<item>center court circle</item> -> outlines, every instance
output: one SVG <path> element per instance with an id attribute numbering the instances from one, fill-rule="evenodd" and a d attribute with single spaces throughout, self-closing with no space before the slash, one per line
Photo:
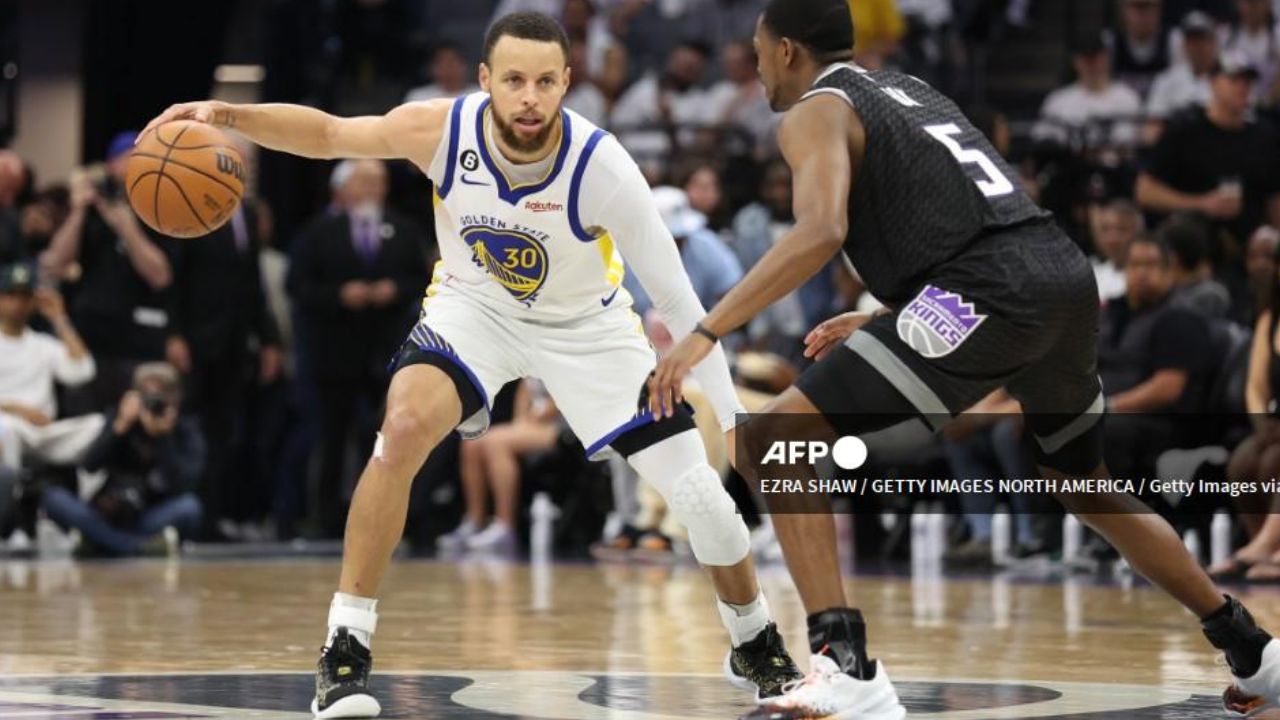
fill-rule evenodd
<path id="1" fill-rule="evenodd" d="M 852 470 L 862 466 L 866 461 L 868 454 L 868 449 L 864 442 L 855 436 L 843 436 L 834 443 L 831 450 L 831 454 L 834 461 L 841 469 Z"/>

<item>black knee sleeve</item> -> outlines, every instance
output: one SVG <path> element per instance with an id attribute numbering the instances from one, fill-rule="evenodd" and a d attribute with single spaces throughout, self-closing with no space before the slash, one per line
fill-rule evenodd
<path id="1" fill-rule="evenodd" d="M 1054 436 L 1070 428 L 1071 423 L 1052 423 L 1051 419 L 1033 416 L 1029 418 L 1029 424 L 1035 437 L 1034 447 L 1037 465 L 1071 475 L 1087 475 L 1097 469 L 1103 462 L 1104 431 L 1105 415 L 1099 415 L 1090 427 L 1064 442 L 1058 442 Z M 1058 426 L 1054 431 L 1042 432 L 1046 424 Z M 1078 415 L 1071 422 L 1088 416 Z"/>

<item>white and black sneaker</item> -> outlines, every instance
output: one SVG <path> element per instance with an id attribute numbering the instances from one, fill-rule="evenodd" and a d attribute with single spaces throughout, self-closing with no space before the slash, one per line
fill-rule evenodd
<path id="1" fill-rule="evenodd" d="M 317 667 L 316 682 L 316 694 L 311 706 L 312 714 L 320 720 L 327 720 L 335 718 L 376 718 L 381 712 L 380 704 L 368 691 L 368 682 L 372 666 L 371 652 L 345 628 L 338 628 L 327 648 L 323 648 Z"/>
<path id="2" fill-rule="evenodd" d="M 775 623 L 770 622 L 756 637 L 730 650 L 726 655 L 724 663 L 724 675 L 736 687 L 754 692 L 757 702 L 764 702 L 771 698 L 781 695 L 786 684 L 803 678 L 803 674 L 798 668 L 787 651 Z"/>
<path id="3" fill-rule="evenodd" d="M 833 659 L 824 654 L 812 655 L 810 673 L 803 678 L 784 685 L 783 694 L 764 702 L 742 720 L 798 720 L 822 718 L 832 720 L 901 720 L 907 715 L 882 664 L 874 660 L 870 662 L 870 679 L 859 679 L 843 671 Z"/>
<path id="4" fill-rule="evenodd" d="M 1250 717 L 1280 705 L 1280 643 L 1258 626 L 1249 612 L 1237 599 L 1227 597 L 1228 605 L 1202 624 L 1204 633 L 1213 645 L 1223 651 L 1231 668 L 1234 682 L 1223 694 L 1223 703 L 1226 710 L 1237 715 Z"/>

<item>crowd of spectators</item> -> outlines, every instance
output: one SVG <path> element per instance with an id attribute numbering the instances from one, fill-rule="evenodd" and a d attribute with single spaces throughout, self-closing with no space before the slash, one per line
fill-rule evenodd
<path id="1" fill-rule="evenodd" d="M 389 379 L 386 366 L 412 323 L 436 255 L 432 228 L 389 192 L 399 172 L 426 198 L 427 180 L 378 161 L 342 161 L 331 168 L 328 203 L 298 227 L 276 227 L 267 199 L 249 197 L 227 225 L 205 238 L 180 242 L 151 233 L 133 214 L 120 189 L 132 133 L 120 133 L 96 162 L 62 182 L 40 185 L 15 153 L 0 150 L 0 536 L 30 535 L 37 517 L 76 531 L 90 551 L 123 554 L 172 547 L 175 533 L 201 540 L 256 541 L 340 537 L 353 482 L 371 449 Z M 1280 244 L 1280 23 L 1272 0 L 1113 0 L 1110 25 L 1060 38 L 1069 58 L 1061 88 L 1047 90 L 1041 108 L 1000 108 L 967 101 L 964 109 L 1021 171 L 1022 182 L 1093 259 L 1101 309 L 1099 370 L 1106 390 L 1109 463 L 1119 476 L 1150 476 L 1168 448 L 1225 447 L 1220 472 L 1276 474 L 1275 400 L 1277 248 Z M 416 17 L 412 2 L 345 2 L 327 110 L 382 112 L 397 103 L 473 92 L 480 31 L 493 15 L 526 8 L 559 16 L 574 41 L 569 107 L 615 133 L 644 169 L 700 300 L 710 307 L 793 225 L 790 174 L 773 141 L 777 120 L 757 79 L 750 37 L 764 0 L 486 0 L 442 16 Z M 490 434 L 477 441 L 448 440 L 426 465 L 416 484 L 408 534 L 423 546 L 458 552 L 517 548 L 533 489 L 550 490 L 576 524 L 602 519 L 609 506 L 555 491 L 611 471 L 567 458 L 580 451 L 539 384 L 514 387 Z M 1038 2 L 979 3 L 962 0 L 854 0 L 858 63 L 909 71 L 958 96 L 973 90 L 959 72 L 969 42 L 1036 23 Z M 827 317 L 878 305 L 846 264 L 837 261 L 726 341 L 744 397 L 768 398 L 804 369 L 804 336 Z M 925 472 L 930 468 L 958 477 L 1030 476 L 1034 470 L 1017 401 L 999 392 L 880 472 Z M 996 502 L 1015 510 L 1015 553 L 1040 554 L 1058 541 L 1030 516 L 1043 510 L 1032 497 L 971 498 L 955 507 L 954 563 L 989 562 Z M 614 522 L 604 552 L 670 552 L 680 539 L 659 504 L 614 465 Z M 1238 562 L 1260 563 L 1280 550 L 1280 524 L 1248 521 Z M 657 347 L 670 339 L 639 285 L 626 284 Z M 369 38 L 416 19 L 428 31 L 377 44 Z M 1187 423 L 1182 418 L 1234 412 L 1233 422 Z M 404 72 L 420 55 L 422 75 Z"/>

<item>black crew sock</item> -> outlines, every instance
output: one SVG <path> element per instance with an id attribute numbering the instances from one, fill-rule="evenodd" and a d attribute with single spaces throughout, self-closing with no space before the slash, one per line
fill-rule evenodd
<path id="1" fill-rule="evenodd" d="M 872 680 L 875 676 L 876 664 L 868 659 L 866 651 L 866 626 L 860 610 L 849 608 L 832 608 L 807 616 L 811 652 L 815 654 L 823 654 L 833 659 L 845 673 L 862 680 Z"/>
<path id="2" fill-rule="evenodd" d="M 1262 663 L 1263 651 L 1272 638 L 1266 631 L 1258 627 L 1248 610 L 1235 598 L 1226 595 L 1226 604 L 1202 620 L 1202 630 L 1213 646 L 1223 651 L 1234 675 L 1240 678 L 1249 678 L 1256 674 Z"/>

